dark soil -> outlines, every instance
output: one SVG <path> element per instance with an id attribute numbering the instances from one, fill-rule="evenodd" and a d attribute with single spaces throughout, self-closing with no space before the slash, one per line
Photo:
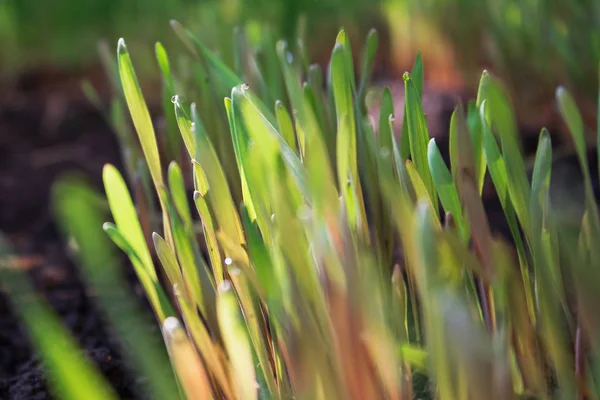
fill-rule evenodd
<path id="1" fill-rule="evenodd" d="M 78 90 L 79 75 L 61 75 L 33 74 L 0 91 L 0 143 L 0 232 L 7 235 L 18 255 L 19 267 L 27 270 L 33 281 L 105 376 L 123 399 L 143 398 L 139 394 L 139 383 L 121 358 L 116 342 L 112 337 L 66 250 L 66 245 L 59 235 L 50 210 L 49 195 L 52 182 L 62 173 L 75 170 L 83 173 L 100 188 L 102 166 L 108 162 L 121 166 L 117 140 L 98 113 L 87 102 Z M 12 311 L 8 297 L 0 291 L 0 399 L 50 399 L 43 371 L 32 350 L 25 331 Z M 431 94 L 440 99 L 428 115 L 429 123 L 441 149 L 447 149 L 446 131 L 454 104 L 454 96 Z M 504 235 L 508 232 L 498 203 L 492 201 L 486 205 L 492 225 Z M 124 262 L 124 269 L 136 286 L 134 275 Z M 534 130 L 533 150 L 539 130 Z M 100 82 L 99 87 L 106 87 L 107 83 Z M 527 146 L 530 152 L 532 141 Z"/>
<path id="2" fill-rule="evenodd" d="M 136 392 L 138 385 L 119 354 L 118 349 L 92 299 L 87 292 L 59 234 L 52 218 L 49 195 L 52 182 L 62 173 L 75 170 L 83 173 L 100 188 L 102 166 L 108 162 L 121 166 L 121 162 L 116 139 L 97 112 L 74 90 L 74 77 L 54 77 L 50 80 L 31 75 L 9 89 L 11 93 L 0 100 L 0 231 L 8 237 L 17 255 L 18 264 L 14 267 L 27 270 L 37 288 L 44 296 L 121 397 L 126 399 L 141 398 Z M 42 367 L 33 353 L 25 331 L 14 314 L 7 296 L 0 291 L 0 399 L 50 399 Z M 53 86 L 43 85 L 50 82 Z"/>

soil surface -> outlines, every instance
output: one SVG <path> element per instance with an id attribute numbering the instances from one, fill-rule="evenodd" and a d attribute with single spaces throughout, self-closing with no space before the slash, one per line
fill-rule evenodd
<path id="1" fill-rule="evenodd" d="M 88 294 L 57 230 L 50 209 L 50 188 L 55 179 L 67 171 L 81 171 L 100 189 L 102 166 L 108 162 L 121 166 L 117 141 L 100 116 L 78 92 L 78 76 L 63 76 L 39 74 L 26 76 L 12 85 L 7 85 L 10 96 L 4 91 L 0 104 L 0 230 L 10 241 L 18 257 L 15 267 L 27 270 L 34 283 L 102 372 L 124 399 L 141 398 L 137 392 L 138 385 L 119 354 L 118 349 L 92 299 Z M 14 314 L 7 296 L 0 291 L 0 399 L 50 399 L 43 370 L 32 350 L 25 331 Z M 126 271 L 134 284 L 135 280 L 131 271 Z"/>
<path id="2" fill-rule="evenodd" d="M 94 305 L 93 297 L 87 292 L 58 232 L 50 210 L 49 194 L 52 182 L 62 173 L 75 170 L 86 174 L 100 189 L 102 165 L 109 162 L 122 167 L 116 138 L 100 116 L 79 91 L 79 74 L 66 74 L 44 73 L 28 75 L 0 92 L 0 183 L 0 232 L 6 235 L 17 253 L 19 262 L 15 267 L 27 270 L 35 284 L 123 399 L 141 398 L 139 381 L 128 369 L 100 314 Z M 25 331 L 12 311 L 9 300 L 0 290 L 0 399 L 50 399 L 43 370 L 32 350 Z M 429 124 L 441 150 L 447 148 L 447 129 L 456 96 L 431 91 L 426 96 L 434 106 L 425 106 Z M 496 230 L 506 234 L 507 230 L 497 201 L 490 200 L 486 205 L 492 225 Z M 124 269 L 135 286 L 135 277 L 124 261 Z M 528 153 L 532 150 L 531 136 L 526 134 Z M 533 150 L 539 130 L 533 130 Z M 106 83 L 100 82 L 98 88 L 106 87 Z"/>

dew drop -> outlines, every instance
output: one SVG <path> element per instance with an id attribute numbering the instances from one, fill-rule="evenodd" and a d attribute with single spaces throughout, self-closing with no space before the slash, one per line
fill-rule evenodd
<path id="1" fill-rule="evenodd" d="M 410 78 L 410 74 L 408 72 L 404 72 L 403 75 L 403 79 L 404 81 L 408 81 Z"/>
<path id="2" fill-rule="evenodd" d="M 170 334 L 173 334 L 176 330 L 180 328 L 180 324 L 177 318 L 171 316 L 166 318 L 163 324 L 163 327 L 166 332 Z"/>
<path id="3" fill-rule="evenodd" d="M 172 96 L 171 100 L 173 104 L 174 104 L 178 103 L 179 99 L 178 98 L 179 96 L 177 95 L 173 95 L 175 96 Z"/>
<path id="4" fill-rule="evenodd" d="M 195 122 L 192 122 L 191 125 L 191 131 L 195 133 L 195 126 L 196 128 Z"/>
<path id="5" fill-rule="evenodd" d="M 226 266 L 230 266 L 233 262 L 233 260 L 229 257 L 227 257 L 224 261 L 224 262 Z"/>
<path id="6" fill-rule="evenodd" d="M 293 60 L 293 56 L 291 52 L 287 52 L 287 59 L 288 63 L 292 64 Z"/>
<path id="7" fill-rule="evenodd" d="M 248 89 L 249 91 L 249 85 L 247 83 L 243 83 L 241 86 L 241 89 L 244 94 Z"/>
<path id="8" fill-rule="evenodd" d="M 230 281 L 228 280 L 224 280 L 219 286 L 219 291 L 222 292 L 230 291 L 232 286 Z"/>

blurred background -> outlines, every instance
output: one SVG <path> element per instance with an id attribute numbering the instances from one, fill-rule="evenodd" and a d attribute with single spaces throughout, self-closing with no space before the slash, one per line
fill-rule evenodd
<path id="1" fill-rule="evenodd" d="M 126 39 L 151 110 L 160 130 L 161 80 L 154 53 L 155 41 L 163 42 L 174 65 L 185 65 L 183 46 L 168 24 L 174 18 L 197 34 L 230 65 L 235 64 L 235 28 L 244 29 L 251 40 L 257 26 L 270 26 L 274 37 L 283 37 L 294 45 L 300 37 L 312 62 L 327 63 L 339 28 L 345 26 L 355 44 L 355 56 L 369 29 L 376 28 L 381 36 L 373 74 L 374 86 L 389 85 L 399 102 L 403 96 L 402 73 L 411 68 L 418 50 L 422 53 L 425 71 L 424 107 L 433 136 L 447 135 L 448 119 L 457 101 L 475 96 L 482 69 L 487 69 L 499 76 L 506 85 L 516 109 L 526 151 L 533 152 L 540 129 L 545 126 L 559 139 L 552 142 L 568 148 L 569 144 L 560 140 L 562 129 L 554 103 L 554 91 L 559 84 L 565 85 L 575 96 L 587 126 L 596 126 L 600 48 L 600 1 L 592 0 L 57 0 L 48 2 L 37 0 L 0 0 L 0 231 L 6 233 L 20 255 L 16 266 L 34 272 L 38 284 L 77 336 L 97 340 L 102 324 L 79 316 L 89 305 L 83 288 L 68 279 L 73 270 L 58 237 L 48 203 L 52 182 L 63 173 L 77 170 L 100 187 L 101 168 L 107 162 L 123 166 L 116 133 L 99 108 L 108 107 L 115 91 L 109 72 L 120 36 Z M 0 376 L 0 383 L 22 371 L 30 355 L 18 332 L 12 316 L 0 295 L 0 344 Z M 70 290 L 77 300 L 74 312 L 72 298 L 63 294 Z M 95 103 L 90 101 L 90 88 L 95 95 Z"/>
<path id="2" fill-rule="evenodd" d="M 97 180 L 103 162 L 119 162 L 119 154 L 114 136 L 96 107 L 91 104 L 82 89 L 83 80 L 95 90 L 100 102 L 108 103 L 114 92 L 108 73 L 118 38 L 126 38 L 151 108 L 160 105 L 160 76 L 154 53 L 154 43 L 160 40 L 168 50 L 174 64 L 183 64 L 178 57 L 186 51 L 169 26 L 169 19 L 176 19 L 196 33 L 230 65 L 234 62 L 235 27 L 246 30 L 250 37 L 257 26 L 271 26 L 274 37 L 283 37 L 293 44 L 301 37 L 312 62 L 327 63 L 339 27 L 345 27 L 358 47 L 370 28 L 375 27 L 381 35 L 373 76 L 375 85 L 390 85 L 397 100 L 402 96 L 401 74 L 410 69 L 418 50 L 423 54 L 426 88 L 423 100 L 433 134 L 443 136 L 447 126 L 446 120 L 457 99 L 474 96 L 482 69 L 487 69 L 500 76 L 512 96 L 525 141 L 530 137 L 533 149 L 540 129 L 544 125 L 553 133 L 561 132 L 554 104 L 554 90 L 561 83 L 573 92 L 588 124 L 595 127 L 600 45 L 600 2 L 593 0 L 193 0 L 59 0 L 50 5 L 36 0 L 2 0 L 0 4 L 0 221 L 1 231 L 31 233 L 33 229 L 43 229 L 49 185 L 60 171 L 73 168 L 84 171 Z"/>

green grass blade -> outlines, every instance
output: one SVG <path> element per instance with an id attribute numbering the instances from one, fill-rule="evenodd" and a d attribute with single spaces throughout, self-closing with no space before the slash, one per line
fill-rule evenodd
<path id="1" fill-rule="evenodd" d="M 467 114 L 467 123 L 471 138 L 474 163 L 475 176 L 477 180 L 479 192 L 481 193 L 483 188 L 486 172 L 486 164 L 483 146 L 483 139 L 481 129 L 481 121 L 478 107 L 472 101 L 468 103 Z"/>
<path id="2" fill-rule="evenodd" d="M 575 144 L 575 147 L 584 179 L 586 202 L 586 208 L 591 221 L 590 229 L 593 229 L 593 235 L 600 233 L 600 222 L 598 219 L 598 210 L 591 182 L 591 177 L 587 155 L 585 134 L 583 122 L 579 111 L 572 97 L 564 87 L 559 87 L 556 92 L 556 96 L 559 107 L 560 113 L 567 125 Z"/>
<path id="3" fill-rule="evenodd" d="M 428 163 L 427 148 L 429 140 L 429 136 L 425 116 L 422 108 L 419 94 L 416 86 L 409 73 L 405 73 L 403 77 L 405 84 L 406 109 L 408 133 L 410 140 L 410 150 L 411 158 L 424 183 L 430 198 L 436 204 L 437 202 L 437 196 Z"/>
<path id="4" fill-rule="evenodd" d="M 132 250 L 136 257 L 131 257 L 131 261 L 137 271 L 139 271 L 139 277 L 151 301 L 159 319 L 163 321 L 167 316 L 171 315 L 169 310 L 163 308 L 157 288 L 158 284 L 158 279 L 140 224 L 136 211 L 124 181 L 117 169 L 111 165 L 105 165 L 103 172 L 103 179 L 106 192 L 111 211 L 118 231 L 122 236 L 122 240 L 118 240 L 121 244 L 126 243 Z"/>
<path id="5" fill-rule="evenodd" d="M 359 109 L 362 115 L 366 115 L 367 113 L 365 99 L 367 89 L 373 68 L 373 63 L 377 49 L 379 38 L 376 29 L 372 29 L 368 32 L 362 55 L 361 73 L 356 101 L 359 105 Z"/>
<path id="6" fill-rule="evenodd" d="M 175 208 L 183 222 L 184 226 L 188 228 L 192 226 L 192 218 L 188 203 L 183 175 L 181 169 L 176 162 L 171 162 L 168 169 L 168 182 L 171 195 Z"/>
<path id="7" fill-rule="evenodd" d="M 275 113 L 277 118 L 279 130 L 282 136 L 290 148 L 298 155 L 298 146 L 292 120 L 287 110 L 281 101 L 277 101 L 275 105 Z"/>
<path id="8" fill-rule="evenodd" d="M 195 141 L 197 145 L 197 161 L 202 168 L 208 181 L 208 195 L 211 200 L 210 204 L 214 211 L 219 228 L 223 230 L 231 239 L 243 244 L 244 240 L 241 224 L 237 210 L 234 204 L 230 189 L 223 169 L 196 109 L 195 104 L 192 104 L 191 108 L 192 112 L 192 118 L 195 128 Z M 178 107 L 180 115 L 185 118 L 183 107 Z"/>
<path id="9" fill-rule="evenodd" d="M 183 278 L 180 267 L 174 252 L 167 243 L 158 233 L 154 232 L 152 236 L 156 252 L 166 274 L 171 286 L 183 287 Z"/>
<path id="10" fill-rule="evenodd" d="M 167 208 L 171 224 L 175 249 L 181 268 L 183 278 L 185 285 L 181 290 L 186 290 L 186 294 L 201 311 L 205 319 L 210 317 L 209 310 L 214 301 L 215 284 L 211 279 L 211 274 L 207 267 L 204 263 L 198 249 L 191 227 L 185 227 L 176 211 L 171 199 L 166 189 L 161 188 L 158 193 Z"/>
<path id="11" fill-rule="evenodd" d="M 218 287 L 223 280 L 223 272 L 222 259 L 218 244 L 216 231 L 212 216 L 209 210 L 206 198 L 200 192 L 196 191 L 194 194 L 194 201 L 200 218 L 202 223 L 205 238 L 208 250 L 215 282 Z"/>
<path id="12" fill-rule="evenodd" d="M 405 161 L 411 157 L 410 139 L 407 116 L 406 107 L 407 109 L 407 99 L 405 96 L 405 102 L 403 119 L 402 124 L 402 134 L 400 140 L 400 148 L 402 159 Z M 418 52 L 411 72 L 411 76 L 420 98 L 423 96 L 424 76 L 423 66 L 421 53 Z"/>
<path id="13" fill-rule="evenodd" d="M 337 161 L 338 183 L 343 196 L 350 225 L 355 231 L 364 233 L 367 228 L 366 219 L 358 169 L 357 132 L 356 119 L 352 97 L 354 77 L 349 74 L 348 59 L 349 50 L 338 41 L 332 53 L 332 74 L 334 95 L 337 118 L 337 141 L 336 145 L 337 151 Z M 340 33 L 337 39 L 342 40 L 345 34 Z"/>
<path id="14" fill-rule="evenodd" d="M 390 116 L 394 117 L 394 107 L 393 100 L 390 89 L 385 87 L 382 96 L 379 120 L 378 141 L 380 149 L 388 149 L 389 152 L 393 151 L 393 144 L 392 142 L 394 133 L 390 125 L 389 120 Z"/>
<path id="15" fill-rule="evenodd" d="M 119 39 L 118 52 L 119 71 L 125 96 L 131 115 L 136 130 L 155 185 L 162 184 L 163 180 L 161 167 L 154 129 L 147 106 L 140 88 L 137 79 L 130 57 L 123 39 Z"/>
<path id="16" fill-rule="evenodd" d="M 461 204 L 456 187 L 455 183 L 450 172 L 447 167 L 435 142 L 435 139 L 431 139 L 428 148 L 428 159 L 431 172 L 440 200 L 445 211 L 451 213 L 455 219 L 460 234 L 462 238 L 469 238 L 468 226 L 465 222 Z"/>
<path id="17" fill-rule="evenodd" d="M 186 148 L 190 158 L 192 159 L 197 157 L 197 146 L 194 129 L 200 129 L 195 127 L 185 111 L 179 100 L 179 96 L 174 96 L 172 100 L 174 107 L 177 123 Z"/>
<path id="18" fill-rule="evenodd" d="M 504 89 L 497 80 L 485 72 L 482 78 L 481 91 L 482 101 L 485 99 L 487 111 L 485 116 L 492 129 L 497 132 L 500 138 L 507 176 L 507 188 L 518 218 L 527 236 L 529 236 L 528 230 L 530 225 L 528 210 L 528 206 L 530 195 L 530 188 L 522 155 L 514 114 Z"/>

